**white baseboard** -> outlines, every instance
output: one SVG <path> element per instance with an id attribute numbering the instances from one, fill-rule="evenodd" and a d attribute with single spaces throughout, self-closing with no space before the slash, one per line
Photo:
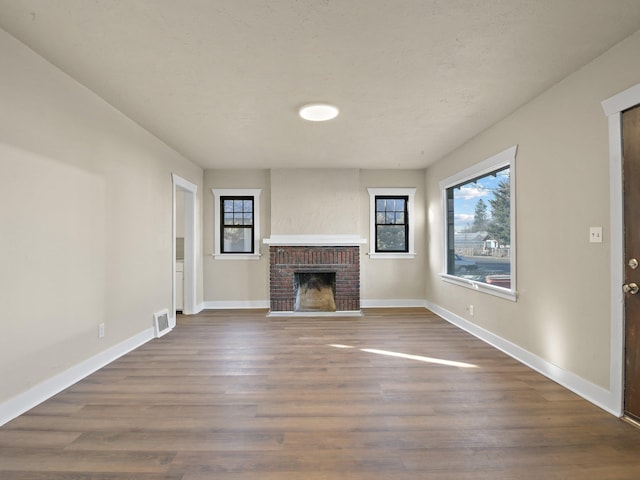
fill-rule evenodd
<path id="1" fill-rule="evenodd" d="M 152 327 L 140 333 L 52 377 L 1 404 L 0 405 L 0 426 L 10 421 L 83 379 L 96 371 L 154 338 L 154 328 Z"/>
<path id="2" fill-rule="evenodd" d="M 204 309 L 210 309 L 214 310 L 221 309 L 267 309 L 271 306 L 269 300 L 260 300 L 256 301 L 206 301 L 202 304 Z"/>
<path id="3" fill-rule="evenodd" d="M 366 300 L 362 299 L 361 302 L 361 308 L 403 308 L 426 307 L 426 303 L 424 299 L 384 299 L 380 300 L 370 299 Z"/>
<path id="4" fill-rule="evenodd" d="M 449 322 L 473 335 L 566 388 L 606 411 L 616 416 L 620 416 L 619 408 L 612 393 L 604 388 L 586 380 L 575 374 L 559 367 L 531 353 L 515 344 L 496 335 L 433 303 L 426 301 L 426 308 Z"/>

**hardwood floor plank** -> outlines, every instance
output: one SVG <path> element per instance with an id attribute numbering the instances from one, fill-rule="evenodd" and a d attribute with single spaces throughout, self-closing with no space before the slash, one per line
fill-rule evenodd
<path id="1" fill-rule="evenodd" d="M 85 451 L 118 451 L 122 450 L 131 451 L 141 450 L 147 452 L 179 452 L 183 451 L 192 452 L 206 451 L 211 452 L 251 451 L 256 452 L 282 450 L 284 435 L 280 433 L 257 433 L 253 431 L 241 432 L 222 432 L 213 430 L 206 432 L 181 431 L 129 432 L 94 432 L 82 434 L 64 449 L 68 451 L 80 450 Z"/>
<path id="2" fill-rule="evenodd" d="M 346 451 L 334 450 L 318 450 L 311 452 L 270 452 L 268 456 L 254 452 L 208 453 L 179 453 L 173 463 L 173 467 L 188 474 L 210 474 L 212 479 L 223 473 L 233 472 L 246 474 L 246 478 L 260 478 L 264 473 L 285 472 L 298 472 L 299 478 L 304 478 L 308 472 L 325 472 L 330 473 L 351 471 L 370 472 L 386 472 L 388 478 L 393 478 L 396 472 L 404 470 L 401 458 L 397 453 L 381 449 L 370 449 L 362 450 L 350 449 Z"/>
<path id="3" fill-rule="evenodd" d="M 1 478 L 6 479 L 10 478 L 10 472 L 17 471 L 45 472 L 49 471 L 62 472 L 106 472 L 132 475 L 140 473 L 165 473 L 175 456 L 175 452 L 167 453 L 157 453 L 141 451 L 91 451 L 75 452 L 62 449 L 23 448 L 0 448 L 0 468 Z"/>
<path id="4" fill-rule="evenodd" d="M 640 470 L 640 430 L 608 414 L 551 381 L 423 309 L 366 309 L 364 317 L 266 317 L 266 311 L 208 311 L 179 319 L 178 326 L 169 334 L 146 344 L 0 428 L 0 479 L 5 480 L 247 480 L 384 480 L 581 479 L 638 479 Z"/>
<path id="5" fill-rule="evenodd" d="M 137 472 L 134 476 L 126 477 L 119 473 L 99 472 L 86 473 L 78 472 L 67 472 L 69 471 L 57 472 L 53 471 L 39 472 L 32 471 L 24 472 L 12 471 L 14 472 L 6 472 L 2 480 L 96 480 L 119 480 L 124 478 L 128 478 L 132 480 L 183 480 L 183 474 L 153 474 Z"/>
<path id="6" fill-rule="evenodd" d="M 50 431 L 9 430 L 0 430 L 0 447 L 23 448 L 63 448 L 67 445 L 76 440 L 81 434 L 80 432 Z"/>

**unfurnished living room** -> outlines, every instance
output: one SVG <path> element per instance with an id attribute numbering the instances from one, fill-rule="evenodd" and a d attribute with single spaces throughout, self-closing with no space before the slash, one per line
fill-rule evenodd
<path id="1" fill-rule="evenodd" d="M 638 479 L 640 475 L 640 175 L 640 0 L 0 0 L 0 265 L 0 479 L 5 480 L 125 480 Z"/>

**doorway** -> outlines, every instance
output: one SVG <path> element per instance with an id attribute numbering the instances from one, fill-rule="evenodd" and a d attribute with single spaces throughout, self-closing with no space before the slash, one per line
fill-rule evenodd
<path id="1" fill-rule="evenodd" d="M 625 231 L 631 227 L 626 224 L 624 206 L 629 204 L 633 209 L 632 198 L 626 199 L 627 192 L 623 191 L 623 115 L 640 105 L 640 83 L 603 101 L 602 106 L 605 114 L 608 118 L 610 171 L 610 239 L 611 243 L 610 268 L 611 277 L 610 292 L 611 303 L 610 332 L 610 388 L 605 402 L 606 408 L 619 417 L 636 415 L 634 406 L 635 398 L 630 399 L 626 397 L 630 389 L 628 384 L 638 380 L 633 378 L 638 374 L 632 374 L 630 369 L 626 368 L 628 362 L 637 362 L 640 346 L 627 345 L 628 336 L 627 327 L 632 324 L 631 318 L 638 314 L 631 311 L 627 314 L 630 321 L 626 322 L 625 313 L 627 303 L 631 306 L 640 302 L 640 294 L 635 296 L 630 292 L 622 291 L 631 288 L 631 283 L 640 283 L 640 269 L 633 270 L 628 263 L 632 256 L 628 257 L 624 247 L 630 242 L 625 240 Z M 632 145 L 634 134 L 627 130 L 625 135 L 627 147 Z M 638 272 L 627 275 L 627 270 Z M 627 358 L 627 352 L 636 358 Z M 627 176 L 631 166 L 627 165 Z M 625 121 L 631 118 L 625 115 Z"/>
<path id="2" fill-rule="evenodd" d="M 172 327 L 175 327 L 177 304 L 177 277 L 176 273 L 177 259 L 177 247 L 178 216 L 180 219 L 180 232 L 183 238 L 183 290 L 181 310 L 184 314 L 197 314 L 196 301 L 196 200 L 197 186 L 176 174 L 172 174 L 173 188 L 172 249 L 173 254 L 172 263 L 172 289 L 173 293 L 172 316 Z M 181 210 L 179 216 L 176 208 L 180 205 Z M 178 193 L 183 201 L 178 202 Z"/>
<path id="3" fill-rule="evenodd" d="M 638 215 L 638 209 L 640 205 L 640 106 L 636 106 L 621 113 L 622 140 L 624 235 L 625 282 L 623 288 L 625 294 L 624 309 L 625 326 L 624 333 L 625 338 L 624 363 L 624 415 L 637 422 L 640 422 L 640 289 L 640 262 L 640 219 Z"/>

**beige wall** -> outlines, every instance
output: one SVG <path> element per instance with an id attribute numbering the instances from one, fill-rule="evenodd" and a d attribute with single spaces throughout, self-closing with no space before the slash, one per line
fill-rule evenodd
<path id="1" fill-rule="evenodd" d="M 3 309 L 0 319 L 0 403 L 18 395 L 64 371 L 152 327 L 154 312 L 172 305 L 172 171 L 202 187 L 202 171 L 0 29 L 0 56 L 4 65 L 0 81 L 0 166 L 3 180 L 0 196 L 1 241 L 0 246 L 0 292 Z M 106 337 L 98 339 L 98 326 L 104 322 Z M 202 302 L 202 275 L 199 271 L 199 298 Z"/>
<path id="2" fill-rule="evenodd" d="M 411 170 L 295 169 L 277 170 L 207 170 L 204 176 L 205 202 L 204 208 L 205 282 L 205 305 L 211 308 L 253 306 L 267 306 L 269 300 L 268 281 L 269 275 L 268 246 L 261 243 L 262 256 L 259 261 L 249 260 L 216 260 L 210 255 L 214 250 L 214 230 L 215 226 L 212 188 L 261 188 L 261 238 L 268 238 L 271 234 L 290 235 L 303 234 L 356 235 L 368 241 L 361 249 L 361 294 L 363 303 L 393 305 L 414 304 L 423 300 L 426 276 L 424 266 L 426 254 L 424 172 Z M 415 187 L 416 255 L 415 259 L 369 259 L 369 196 L 368 187 Z"/>
<path id="3" fill-rule="evenodd" d="M 271 171 L 271 232 L 275 235 L 297 235 L 306 234 L 310 235 L 337 234 L 350 235 L 358 233 L 359 225 L 360 198 L 358 194 L 359 178 L 359 169 L 276 169 Z"/>
<path id="4" fill-rule="evenodd" d="M 430 219 L 429 226 L 427 300 L 507 340 L 557 366 L 605 389 L 609 389 L 610 361 L 609 181 L 608 126 L 600 102 L 640 81 L 640 63 L 636 61 L 640 45 L 640 34 L 636 34 L 463 146 L 427 170 L 427 207 Z M 439 181 L 514 144 L 518 144 L 516 167 L 517 227 L 517 276 L 518 302 L 512 302 L 443 282 L 438 274 L 441 270 L 443 223 Z M 588 243 L 589 226 L 603 226 L 604 241 L 601 245 Z M 466 307 L 472 303 L 475 308 L 475 316 L 470 317 Z"/>

